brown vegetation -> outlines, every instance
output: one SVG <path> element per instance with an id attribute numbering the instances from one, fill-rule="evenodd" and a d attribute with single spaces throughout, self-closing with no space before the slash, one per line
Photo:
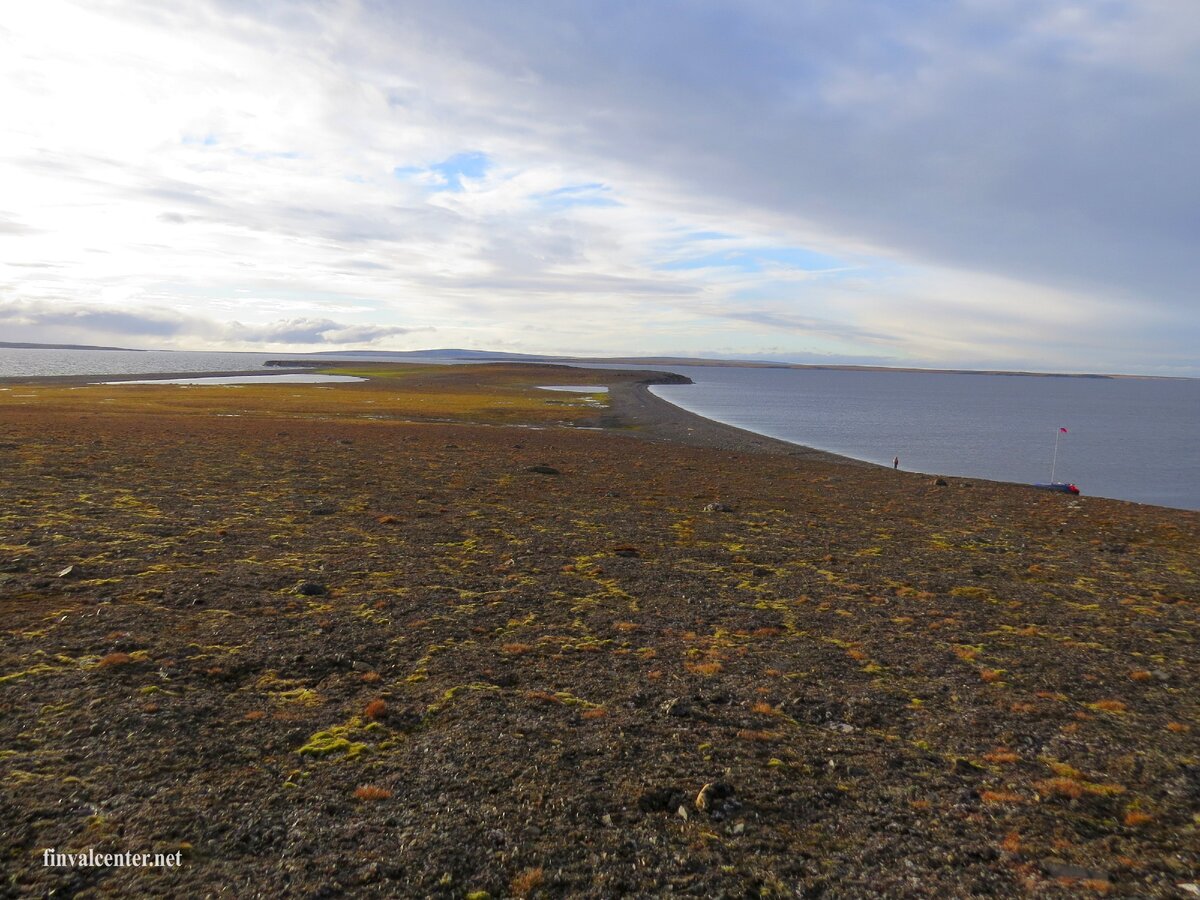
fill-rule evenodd
<path id="1" fill-rule="evenodd" d="M 13 896 L 75 895 L 676 896 L 1072 896 L 1086 880 L 1118 894 L 1168 898 L 1199 863 L 1194 840 L 1200 516 L 1189 513 L 951 478 L 949 486 L 800 453 L 766 452 L 748 436 L 726 449 L 641 440 L 654 426 L 627 427 L 618 375 L 466 366 L 350 385 L 238 389 L 36 387 L 0 392 L 0 462 L 6 482 L 0 527 L 0 850 Z M 39 848 L 139 850 L 187 846 L 180 870 L 43 868 Z M 534 390 L 533 384 L 616 378 L 612 409 Z M 1060 886 L 1047 858 L 1089 875 Z M 703 786 L 721 784 L 720 800 L 694 805 Z"/>

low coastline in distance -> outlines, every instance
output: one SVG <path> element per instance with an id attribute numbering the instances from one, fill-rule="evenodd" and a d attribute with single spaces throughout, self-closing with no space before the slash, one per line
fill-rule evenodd
<path id="1" fill-rule="evenodd" d="M 1192 449 L 1200 443 L 1200 380 L 1173 377 L 925 371 L 705 360 L 628 357 L 597 362 L 457 349 L 405 352 L 271 354 L 174 351 L 0 350 L 0 382 L 18 383 L 32 376 L 69 381 L 73 373 L 104 375 L 106 380 L 227 373 L 300 371 L 334 365 L 340 360 L 461 365 L 478 362 L 586 365 L 611 369 L 643 368 L 684 373 L 693 384 L 652 388 L 660 397 L 695 414 L 790 443 L 886 466 L 898 455 L 904 470 L 1029 484 L 1050 479 L 1054 436 L 1061 425 L 1071 429 L 1060 450 L 1055 475 L 1077 483 L 1085 494 L 1186 509 L 1200 509 L 1200 463 Z"/>

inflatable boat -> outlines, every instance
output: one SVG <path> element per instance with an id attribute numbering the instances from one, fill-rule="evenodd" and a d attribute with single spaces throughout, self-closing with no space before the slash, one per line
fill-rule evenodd
<path id="1" fill-rule="evenodd" d="M 1041 489 L 1078 495 L 1080 492 L 1076 485 L 1072 483 L 1053 482 L 1049 483 L 1034 483 L 1033 487 Z"/>

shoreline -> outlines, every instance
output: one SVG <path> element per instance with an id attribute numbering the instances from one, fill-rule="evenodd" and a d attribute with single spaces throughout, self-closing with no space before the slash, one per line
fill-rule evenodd
<path id="1" fill-rule="evenodd" d="M 624 390 L 616 391 L 610 386 L 614 412 L 629 419 L 644 430 L 641 436 L 649 439 L 729 451 L 784 455 L 800 459 L 889 472 L 888 466 L 768 436 L 702 416 L 651 393 L 649 387 L 666 382 L 644 381 L 623 385 Z M 973 475 L 900 469 L 897 474 L 925 479 L 937 479 L 1038 490 L 1031 482 L 1009 481 Z M 1179 513 L 1198 514 L 1200 510 L 1088 493 L 1084 492 L 1076 497 Z"/>
<path id="2" fill-rule="evenodd" d="M 767 436 L 694 413 L 653 394 L 648 388 L 656 384 L 672 383 L 665 379 L 648 379 L 634 382 L 621 382 L 607 385 L 612 406 L 610 417 L 616 421 L 606 427 L 629 428 L 634 436 L 647 440 L 742 453 L 761 453 L 856 467 L 873 466 L 867 462 Z"/>
<path id="3" fill-rule="evenodd" d="M 637 369 L 587 369 L 572 365 L 560 367 L 578 372 L 585 371 L 603 376 L 611 406 L 589 426 L 610 433 L 623 433 L 641 440 L 741 453 L 787 456 L 799 460 L 886 471 L 889 466 L 777 438 L 706 417 L 653 394 L 649 388 L 657 384 L 692 383 L 688 377 L 675 372 Z M 164 373 L 128 373 L 109 375 L 0 376 L 0 386 L 25 385 L 87 386 L 154 379 L 247 377 L 310 373 L 318 366 L 301 361 L 297 365 L 254 369 Z M 899 474 L 924 479 L 952 479 L 959 482 L 1011 486 L 1034 490 L 1032 483 L 992 479 L 984 476 L 902 469 Z M 1085 493 L 1081 497 L 1181 513 L 1199 513 L 1198 509 Z M 555 366 L 539 363 L 486 363 L 490 365 L 530 365 L 549 370 Z M 319 367 L 334 368 L 337 360 Z M 436 369 L 441 365 L 424 363 Z"/>
<path id="4" fill-rule="evenodd" d="M 108 382 L 123 382 L 149 380 L 169 380 L 183 378 L 206 378 L 250 376 L 268 376 L 286 374 L 302 374 L 311 371 L 305 368 L 281 368 L 272 371 L 254 370 L 192 371 L 169 373 L 152 372 L 145 373 L 27 376 L 0 376 L 0 385 L 30 384 L 82 386 L 102 384 Z"/>

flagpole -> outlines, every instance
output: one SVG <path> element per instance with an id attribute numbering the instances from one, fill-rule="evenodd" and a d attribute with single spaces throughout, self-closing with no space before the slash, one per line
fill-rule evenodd
<path id="1" fill-rule="evenodd" d="M 1050 483 L 1054 485 L 1054 480 L 1056 465 L 1057 452 L 1060 436 L 1062 432 L 1060 428 L 1056 428 L 1055 432 L 1056 436 L 1052 461 L 1052 470 Z"/>

